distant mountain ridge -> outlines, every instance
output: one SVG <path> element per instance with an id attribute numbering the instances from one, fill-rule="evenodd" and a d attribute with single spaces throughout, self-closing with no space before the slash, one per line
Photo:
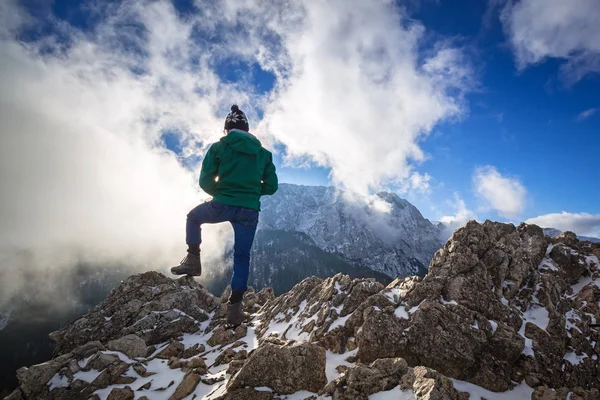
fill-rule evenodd
<path id="1" fill-rule="evenodd" d="M 310 237 L 319 248 L 358 268 L 367 268 L 394 278 L 399 276 L 424 275 L 428 265 L 434 254 L 443 244 L 440 239 L 440 228 L 423 217 L 417 208 L 407 201 L 392 193 L 382 192 L 370 197 L 362 196 L 331 187 L 282 184 L 275 195 L 263 198 L 259 230 L 300 232 Z"/>

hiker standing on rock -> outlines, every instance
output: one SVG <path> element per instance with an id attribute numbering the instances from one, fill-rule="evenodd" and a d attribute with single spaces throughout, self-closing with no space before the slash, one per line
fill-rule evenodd
<path id="1" fill-rule="evenodd" d="M 258 223 L 261 195 L 273 195 L 278 187 L 278 180 L 271 152 L 262 147 L 261 142 L 249 132 L 249 125 L 245 114 L 235 103 L 226 118 L 224 127 L 225 136 L 211 145 L 203 161 L 199 182 L 201 188 L 214 198 L 200 205 L 188 212 L 186 230 L 187 256 L 181 261 L 180 265 L 172 268 L 171 272 L 176 275 L 201 276 L 200 250 L 201 238 L 201 224 L 209 223 L 231 222 L 234 232 L 234 259 L 231 283 L 232 292 L 228 302 L 227 323 L 238 326 L 244 319 L 242 304 L 243 295 L 248 287 L 250 253 Z"/>

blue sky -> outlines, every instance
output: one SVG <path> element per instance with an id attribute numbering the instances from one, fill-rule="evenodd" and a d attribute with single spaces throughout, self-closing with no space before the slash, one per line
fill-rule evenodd
<path id="1" fill-rule="evenodd" d="M 598 16 L 592 0 L 576 0 L 571 7 L 556 1 L 523 0 L 515 3 L 503 1 L 417 1 L 393 5 L 375 2 L 374 11 L 361 20 L 350 10 L 340 10 L 338 26 L 318 16 L 331 10 L 310 1 L 295 15 L 251 23 L 255 10 L 238 8 L 236 2 L 175 1 L 172 7 L 149 7 L 155 14 L 121 6 L 141 18 L 139 33 L 152 32 L 179 40 L 197 53 L 180 59 L 176 51 L 164 58 L 200 74 L 208 71 L 216 77 L 197 81 L 193 90 L 199 102 L 207 102 L 207 115 L 189 123 L 173 109 L 163 113 L 177 116 L 160 126 L 158 144 L 177 153 L 184 166 L 196 173 L 206 144 L 220 135 L 218 126 L 232 101 L 240 103 L 250 117 L 257 134 L 274 152 L 281 182 L 315 185 L 335 185 L 359 191 L 393 190 L 416 205 L 428 219 L 459 223 L 471 218 L 518 222 L 526 220 L 590 235 L 600 235 L 600 193 L 598 153 L 600 146 L 600 100 L 599 49 L 588 37 L 595 33 L 579 29 L 584 19 Z M 88 40 L 99 45 L 111 6 L 77 1 L 55 0 L 49 7 L 38 1 L 26 0 L 14 6 L 31 15 L 35 23 L 18 26 L 17 41 L 36 44 L 50 37 L 67 48 L 65 59 L 73 59 L 69 43 Z M 116 29 L 111 32 L 123 59 L 135 53 L 151 53 L 156 46 L 134 40 Z M 190 35 L 182 38 L 171 30 L 160 33 L 161 13 L 171 16 L 173 27 L 194 20 Z M 143 77 L 154 77 L 149 64 L 135 64 L 128 69 Z M 341 109 L 330 127 L 324 107 L 336 108 L 337 103 Z M 311 18 L 309 26 L 323 25 L 322 32 L 290 23 Z M 377 77 L 366 82 L 354 72 L 367 71 Z M 164 90 L 177 83 L 162 75 Z M 564 15 L 559 25 L 546 15 Z M 138 29 L 123 17 L 126 29 Z M 377 26 L 392 10 L 395 16 Z M 61 46 L 48 45 L 50 54 Z M 366 46 L 371 53 L 366 57 L 361 50 Z M 389 80 L 383 87 L 377 79 Z M 387 28 L 392 39 L 384 39 Z M 255 16 L 266 14 L 259 8 Z"/>

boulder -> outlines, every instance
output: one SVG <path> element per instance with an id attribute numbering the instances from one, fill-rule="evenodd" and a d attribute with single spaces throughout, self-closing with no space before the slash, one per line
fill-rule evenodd
<path id="1" fill-rule="evenodd" d="M 129 357 L 133 359 L 139 357 L 145 357 L 147 351 L 147 347 L 145 341 L 138 336 L 133 334 L 130 334 L 115 340 L 109 341 L 106 347 L 110 350 L 121 352 L 125 354 Z"/>
<path id="2" fill-rule="evenodd" d="M 309 343 L 278 345 L 270 343 L 264 343 L 251 354 L 237 374 L 228 383 L 228 392 L 246 387 L 268 387 L 281 394 L 290 394 L 302 390 L 317 392 L 323 388 L 327 382 L 325 371 L 325 350 L 319 346 Z"/>

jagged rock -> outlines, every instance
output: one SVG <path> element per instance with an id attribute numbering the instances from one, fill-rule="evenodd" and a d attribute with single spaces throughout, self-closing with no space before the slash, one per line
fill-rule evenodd
<path id="1" fill-rule="evenodd" d="M 109 341 L 106 347 L 110 350 L 122 352 L 132 359 L 138 357 L 144 357 L 147 352 L 147 348 L 146 344 L 143 339 L 136 335 L 130 334 L 115 340 Z"/>
<path id="2" fill-rule="evenodd" d="M 212 336 L 206 341 L 210 346 L 225 345 L 233 343 L 237 340 L 247 335 L 247 327 L 244 323 L 235 328 L 234 330 L 223 327 L 219 327 L 214 330 Z"/>
<path id="3" fill-rule="evenodd" d="M 182 364 L 183 364 L 181 359 L 177 357 L 171 357 L 168 362 L 168 364 L 169 368 L 173 369 L 177 369 L 181 368 Z"/>
<path id="4" fill-rule="evenodd" d="M 174 357 L 179 358 L 182 356 L 184 349 L 184 345 L 176 341 L 172 341 L 161 351 L 156 355 L 156 358 L 169 359 Z"/>
<path id="5" fill-rule="evenodd" d="M 186 362 L 186 367 L 193 369 L 207 370 L 207 366 L 203 358 L 199 357 L 194 357 Z"/>
<path id="6" fill-rule="evenodd" d="M 153 375 L 153 373 L 149 373 L 145 367 L 141 364 L 134 364 L 132 368 L 133 368 L 135 372 L 139 374 L 140 376 L 145 377 Z"/>
<path id="7" fill-rule="evenodd" d="M 450 380 L 441 374 L 433 370 L 421 366 L 413 368 L 412 375 L 414 375 L 414 380 L 412 383 L 412 388 L 417 400 L 465 400 L 469 399 L 469 395 L 466 393 L 457 391 Z"/>
<path id="8" fill-rule="evenodd" d="M 110 393 L 107 398 L 107 400 L 133 400 L 135 397 L 134 391 L 128 386 L 127 386 L 123 388 L 114 388 Z"/>
<path id="9" fill-rule="evenodd" d="M 229 363 L 233 359 L 236 354 L 235 350 L 229 349 L 225 349 L 215 360 L 214 365 L 221 365 Z"/>
<path id="10" fill-rule="evenodd" d="M 531 397 L 532 400 L 596 400 L 600 399 L 600 390 L 596 388 L 589 390 L 589 391 L 578 388 L 571 390 L 567 388 L 552 389 L 545 385 L 536 388 Z"/>
<path id="11" fill-rule="evenodd" d="M 94 391 L 117 384 L 160 393 L 176 383 L 159 372 L 152 382 L 138 381 L 126 371 L 130 368 L 142 377 L 153 375 L 157 365 L 168 364 L 175 375 L 187 377 L 177 386 L 178 396 L 189 396 L 200 381 L 218 391 L 222 399 L 276 399 L 303 389 L 339 399 L 366 399 L 370 395 L 391 389 L 390 396 L 405 393 L 420 399 L 464 400 L 466 395 L 455 390 L 449 377 L 464 380 L 494 391 L 503 391 L 523 382 L 535 389 L 533 399 L 597 399 L 600 382 L 600 328 L 600 243 L 580 242 L 571 233 L 549 239 L 538 226 L 472 222 L 455 232 L 444 248 L 437 252 L 425 277 L 398 278 L 385 287 L 368 279 L 353 279 L 341 274 L 325 279 L 310 277 L 276 299 L 270 290 L 245 293 L 244 306 L 255 318 L 233 330 L 221 327 L 226 307 L 192 279 L 172 280 L 154 272 L 129 278 L 100 306 L 53 336 L 57 340 L 59 356 L 47 363 L 19 370 L 20 388 L 10 396 L 14 399 L 94 399 Z M 327 384 L 325 373 L 325 350 L 336 353 L 327 371 L 336 370 L 341 375 Z M 116 354 L 107 354 L 105 347 L 125 353 L 137 362 L 122 362 Z M 132 351 L 121 345 L 129 334 L 140 347 Z M 85 375 L 100 374 L 90 383 L 76 377 Z M 197 344 L 185 349 L 184 344 L 205 342 L 208 346 Z M 255 390 L 262 386 L 270 387 L 272 392 Z M 212 313 L 211 322 L 199 324 Z M 54 386 L 50 393 L 48 382 L 52 378 Z"/>
<path id="12" fill-rule="evenodd" d="M 252 388 L 242 388 L 244 389 L 235 390 L 227 393 L 222 396 L 215 398 L 215 400 L 271 400 L 275 397 L 272 392 L 264 391 L 257 391 Z"/>
<path id="13" fill-rule="evenodd" d="M 119 360 L 110 365 L 99 374 L 94 381 L 90 384 L 98 388 L 104 388 L 112 384 L 117 383 L 118 378 L 129 368 L 128 364 Z"/>
<path id="14" fill-rule="evenodd" d="M 71 353 L 79 359 L 86 358 L 92 355 L 97 353 L 97 352 L 105 350 L 105 348 L 100 341 L 92 341 L 77 347 Z"/>
<path id="15" fill-rule="evenodd" d="M 157 272 L 149 272 L 132 276 L 110 293 L 109 297 L 84 316 L 75 321 L 65 329 L 52 333 L 51 337 L 56 343 L 55 355 L 59 355 L 92 341 L 107 342 L 133 333 L 145 340 L 148 345 L 164 342 L 177 337 L 186 332 L 194 332 L 198 330 L 198 322 L 205 321 L 210 313 L 218 306 L 218 300 L 192 278 L 184 277 L 177 280 L 172 280 Z"/>
<path id="16" fill-rule="evenodd" d="M 319 394 L 324 395 L 331 396 L 335 399 L 356 400 L 368 399 L 369 395 L 382 391 L 386 391 L 392 389 L 400 384 L 401 377 L 407 373 L 409 369 L 406 361 L 401 358 L 387 358 L 378 360 L 368 365 L 360 364 L 347 368 L 345 374 L 335 380 L 330 382 Z"/>
<path id="17" fill-rule="evenodd" d="M 200 375 L 192 372 L 186 375 L 180 384 L 177 388 L 175 392 L 168 400 L 180 400 L 192 393 L 200 381 Z"/>
<path id="18" fill-rule="evenodd" d="M 18 387 L 3 400 L 25 400 L 25 399 L 22 392 Z"/>
<path id="19" fill-rule="evenodd" d="M 407 362 L 401 358 L 385 358 L 376 360 L 368 366 L 363 364 L 358 364 L 347 369 L 344 375 L 329 383 L 319 394 L 331 397 L 336 400 L 367 400 L 371 394 L 390 390 L 398 387 L 402 390 L 412 392 L 417 399 L 464 400 L 468 399 L 468 395 L 455 390 L 451 381 L 435 371 L 423 367 L 409 368 Z"/>
<path id="20" fill-rule="evenodd" d="M 242 367 L 245 361 L 246 360 L 232 360 L 229 364 L 228 366 L 227 373 L 231 375 L 233 375 L 237 373 Z"/>
<path id="21" fill-rule="evenodd" d="M 205 351 L 205 346 L 203 345 L 195 344 L 195 345 L 185 350 L 182 355 L 183 358 L 190 358 L 195 356 Z"/>
<path id="22" fill-rule="evenodd" d="M 270 343 L 265 343 L 252 353 L 238 373 L 229 381 L 228 390 L 234 390 L 248 386 L 255 387 L 266 386 L 281 394 L 290 394 L 300 390 L 305 390 L 317 392 L 328 382 L 325 375 L 325 349 L 309 343 L 296 344 L 281 346 Z"/>
<path id="23" fill-rule="evenodd" d="M 17 377 L 19 381 L 21 390 L 27 398 L 33 398 L 44 389 L 47 382 L 58 372 L 70 362 L 72 358 L 72 354 L 68 353 L 51 360 L 47 362 L 29 367 L 30 368 L 23 367 L 17 370 Z"/>
<path id="24" fill-rule="evenodd" d="M 117 355 L 111 354 L 107 354 L 100 352 L 91 358 L 87 364 L 84 368 L 85 371 L 88 371 L 92 369 L 96 370 L 101 371 L 108 367 L 110 365 L 114 363 L 120 361 Z"/>

